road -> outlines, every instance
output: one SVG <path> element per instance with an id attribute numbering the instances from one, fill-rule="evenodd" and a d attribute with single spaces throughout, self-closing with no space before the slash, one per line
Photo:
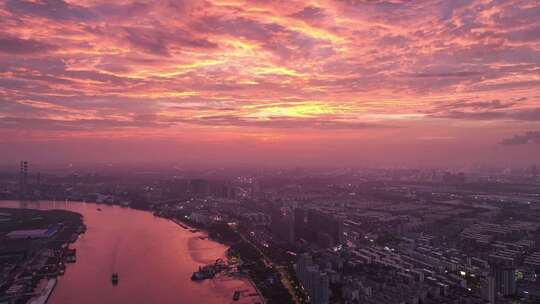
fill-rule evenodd
<path id="1" fill-rule="evenodd" d="M 279 272 L 281 279 L 282 283 L 289 292 L 295 304 L 303 304 L 302 300 L 298 297 L 297 298 L 296 292 L 289 279 L 289 275 L 286 267 L 277 265 L 262 251 L 248 238 L 246 238 L 244 234 L 239 231 L 237 231 L 241 238 L 248 243 L 260 253 L 266 266 L 271 267 L 275 269 Z"/>

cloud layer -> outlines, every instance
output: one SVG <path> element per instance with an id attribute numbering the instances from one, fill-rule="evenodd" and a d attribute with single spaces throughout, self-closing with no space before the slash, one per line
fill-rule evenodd
<path id="1" fill-rule="evenodd" d="M 502 142 L 503 145 L 523 145 L 531 143 L 538 144 L 540 144 L 540 131 L 529 131 L 522 135 L 515 135 L 512 137 L 504 139 Z"/>
<path id="2" fill-rule="evenodd" d="M 324 132 L 349 132 L 352 139 L 359 133 L 372 132 L 374 138 L 454 138 L 472 128 L 491 133 L 500 128 L 516 133 L 537 127 L 540 116 L 540 3 L 534 0 L 420 1 L 289 1 L 207 0 L 138 2 L 129 0 L 116 2 L 97 0 L 70 1 L 62 0 L 19 1 L 7 0 L 0 3 L 0 129 L 4 137 L 24 135 L 43 139 L 74 136 L 123 138 L 127 136 L 170 137 L 188 133 L 223 134 L 218 137 L 271 132 L 277 137 L 312 129 L 311 137 Z"/>

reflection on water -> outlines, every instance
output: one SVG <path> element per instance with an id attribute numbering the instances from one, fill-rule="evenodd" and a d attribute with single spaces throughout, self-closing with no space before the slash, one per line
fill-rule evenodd
<path id="1" fill-rule="evenodd" d="M 59 278 L 58 284 L 50 299 L 51 304 L 142 303 L 231 303 L 234 290 L 250 290 L 238 303 L 257 303 L 259 299 L 246 296 L 254 290 L 247 281 L 234 278 L 224 277 L 202 282 L 191 282 L 191 273 L 200 266 L 224 257 L 226 247 L 215 242 L 198 239 L 199 234 L 190 232 L 167 220 L 155 217 L 150 213 L 117 206 L 97 205 L 93 203 L 44 201 L 31 202 L 5 201 L 0 203 L 0 207 L 9 207 L 43 209 L 61 209 L 70 210 L 82 214 L 88 229 L 73 246 L 77 251 L 77 263 L 68 265 L 65 276 Z M 111 285 L 111 274 L 116 271 L 119 276 L 118 286 Z"/>

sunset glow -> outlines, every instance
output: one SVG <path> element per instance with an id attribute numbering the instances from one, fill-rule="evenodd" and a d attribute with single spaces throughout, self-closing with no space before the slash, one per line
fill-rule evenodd
<path id="1" fill-rule="evenodd" d="M 104 160 L 139 160 L 150 156 L 166 160 L 231 161 L 261 161 L 322 163 L 337 156 L 342 163 L 369 161 L 400 163 L 444 161 L 448 155 L 457 155 L 453 161 L 465 163 L 494 160 L 511 162 L 538 159 L 540 118 L 540 3 L 536 1 L 401 1 L 397 0 L 351 1 L 249 1 L 234 0 L 154 1 L 149 2 L 88 0 L 82 1 L 45 0 L 25 1 L 5 0 L 0 3 L 0 141 L 8 162 L 22 154 L 38 156 L 38 149 L 54 149 L 48 156 L 52 162 L 62 158 Z M 80 140 L 87 140 L 88 148 L 77 146 Z"/>

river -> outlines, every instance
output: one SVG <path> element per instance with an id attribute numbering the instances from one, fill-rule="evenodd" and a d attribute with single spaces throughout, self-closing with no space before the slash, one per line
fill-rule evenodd
<path id="1" fill-rule="evenodd" d="M 260 303 L 259 297 L 248 297 L 254 290 L 248 280 L 223 276 L 201 282 L 190 281 L 191 274 L 200 266 L 225 257 L 227 247 L 216 242 L 200 239 L 201 233 L 193 233 L 168 220 L 156 217 L 152 213 L 122 207 L 79 202 L 58 202 L 46 201 L 34 202 L 2 201 L 0 207 L 8 207 L 40 209 L 62 209 L 76 212 L 83 215 L 88 230 L 71 246 L 77 249 L 77 262 L 68 265 L 65 275 L 59 277 L 57 285 L 48 302 L 52 304 L 138 303 L 142 304 L 157 303 L 161 304 L 176 303 Z M 234 290 L 246 290 L 239 301 L 232 301 Z M 111 275 L 114 271 L 119 274 L 119 283 L 115 287 L 111 283 Z"/>

